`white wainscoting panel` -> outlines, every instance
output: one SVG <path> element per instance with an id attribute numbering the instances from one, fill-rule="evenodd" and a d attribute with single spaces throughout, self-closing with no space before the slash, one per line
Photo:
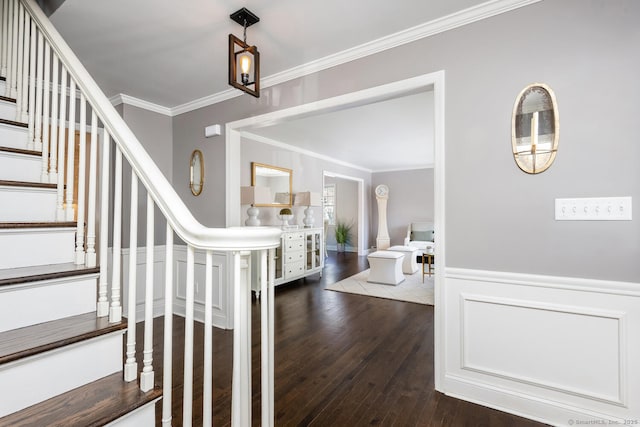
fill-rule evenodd
<path id="1" fill-rule="evenodd" d="M 227 258 L 225 253 L 220 252 L 213 255 L 213 326 L 229 330 L 232 326 L 232 305 L 228 298 L 233 292 L 229 292 L 226 285 L 229 281 L 227 275 Z M 174 296 L 174 314 L 185 316 L 186 260 L 186 246 L 180 245 L 174 245 L 174 266 L 173 270 Z M 154 317 L 162 316 L 164 311 L 165 255 L 165 246 L 157 245 L 154 250 Z M 205 255 L 203 251 L 196 250 L 195 255 L 195 319 L 200 322 L 204 322 L 205 268 Z M 144 298 L 146 274 L 146 247 L 139 247 L 137 251 L 137 276 L 136 293 L 137 297 L 136 322 L 144 321 Z M 122 271 L 121 275 L 123 308 L 123 315 L 126 316 L 128 295 L 129 249 L 125 247 L 122 251 Z M 109 265 L 112 265 L 112 251 L 110 247 L 109 260 Z"/>
<path id="2" fill-rule="evenodd" d="M 154 307 L 153 313 L 154 317 L 162 316 L 164 312 L 164 294 L 165 272 L 165 245 L 161 246 L 155 246 L 154 253 L 153 281 L 154 285 L 153 297 Z M 146 276 L 146 247 L 137 247 L 136 262 L 136 322 L 144 321 L 144 311 Z M 122 281 L 123 315 L 127 316 L 129 280 L 129 247 L 122 249 Z"/>
<path id="3" fill-rule="evenodd" d="M 231 293 L 225 283 L 228 283 L 227 276 L 227 258 L 225 253 L 218 253 L 214 252 L 213 257 L 213 325 L 220 328 L 228 328 L 229 323 L 228 318 L 232 308 L 228 303 L 228 294 Z M 186 246 L 175 245 L 174 248 L 174 258 L 175 262 L 174 269 L 175 281 L 174 294 L 175 296 L 174 313 L 184 316 L 186 297 L 185 291 L 186 287 L 186 261 L 187 253 Z M 195 250 L 195 274 L 194 278 L 195 282 L 195 319 L 204 323 L 205 270 L 205 251 Z"/>
<path id="4" fill-rule="evenodd" d="M 457 269 L 448 268 L 445 273 L 445 327 L 444 342 L 440 344 L 445 346 L 445 393 L 481 404 L 555 425 L 577 425 L 581 421 L 622 422 L 635 419 L 640 424 L 640 290 L 640 284 Z"/>

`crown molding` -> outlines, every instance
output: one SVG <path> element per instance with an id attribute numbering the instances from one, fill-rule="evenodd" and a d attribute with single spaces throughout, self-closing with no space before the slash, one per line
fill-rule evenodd
<path id="1" fill-rule="evenodd" d="M 254 141 L 285 149 L 319 159 L 343 166 L 369 173 L 373 172 L 372 170 L 328 156 L 321 154 L 295 146 L 291 145 L 246 131 L 242 131 L 240 136 Z"/>
<path id="2" fill-rule="evenodd" d="M 263 88 L 279 84 L 368 56 L 396 47 L 438 34 L 522 7 L 538 2 L 543 0 L 492 0 L 454 13 L 401 31 L 319 59 L 264 78 L 261 82 Z"/>
<path id="3" fill-rule="evenodd" d="M 435 167 L 434 163 L 428 163 L 421 165 L 402 168 L 384 169 L 377 170 L 373 170 L 372 173 L 377 173 L 400 172 L 404 172 L 416 170 L 433 169 Z"/>
<path id="4" fill-rule="evenodd" d="M 192 111 L 201 108 L 211 105 L 243 95 L 243 92 L 233 89 L 229 89 L 227 90 L 210 95 L 170 108 L 172 116 L 174 116 Z"/>
<path id="5" fill-rule="evenodd" d="M 315 73 L 396 47 L 435 35 L 542 1 L 543 0 L 492 0 L 451 14 L 354 47 L 295 67 L 266 77 L 261 80 L 262 89 L 280 84 Z M 172 107 L 164 107 L 122 94 L 116 96 L 122 97 L 121 102 L 167 115 L 174 116 L 185 113 L 230 99 L 241 96 L 242 92 L 232 89 L 223 91 Z"/>
<path id="6" fill-rule="evenodd" d="M 166 107 L 124 94 L 117 94 L 117 95 L 110 97 L 109 100 L 113 106 L 124 104 L 140 108 L 157 113 L 171 117 L 173 116 L 172 109 L 168 107 Z"/>

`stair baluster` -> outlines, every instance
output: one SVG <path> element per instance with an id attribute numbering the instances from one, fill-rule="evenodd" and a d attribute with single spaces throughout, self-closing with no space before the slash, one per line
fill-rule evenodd
<path id="1" fill-rule="evenodd" d="M 2 14 L 0 19 L 2 20 L 2 26 L 0 30 L 0 37 L 2 42 L 0 48 L 0 76 L 7 78 L 7 50 L 8 42 L 7 44 L 8 34 L 8 1 L 2 0 L 0 6 L 2 9 Z"/>
<path id="2" fill-rule="evenodd" d="M 43 91 L 42 134 L 42 166 L 41 183 L 49 183 L 49 162 L 50 128 L 50 93 L 51 87 L 50 83 L 51 73 L 50 67 L 51 61 L 51 51 L 49 43 L 44 40 L 44 78 Z"/>
<path id="3" fill-rule="evenodd" d="M 109 317 L 109 322 L 119 322 L 122 317 L 122 309 L 120 300 L 121 282 L 121 248 L 122 226 L 122 154 L 119 147 L 116 144 L 115 152 L 114 189 L 113 224 L 112 263 L 111 288 L 111 299 Z"/>
<path id="4" fill-rule="evenodd" d="M 88 196 L 87 219 L 87 224 L 86 263 L 87 267 L 96 267 L 96 253 L 95 249 L 96 235 L 96 223 L 95 219 L 97 194 L 96 192 L 97 170 L 97 154 L 98 134 L 97 117 L 95 112 L 92 108 L 91 121 L 91 136 L 89 160 L 89 185 Z"/>
<path id="5" fill-rule="evenodd" d="M 154 373 L 152 364 L 153 360 L 153 322 L 154 258 L 154 224 L 155 220 L 154 215 L 154 211 L 155 205 L 151 196 L 147 192 L 147 207 L 146 254 L 146 273 L 145 296 L 145 315 L 144 336 L 143 369 L 140 380 L 141 390 L 145 392 L 151 390 L 154 386 Z"/>
<path id="6" fill-rule="evenodd" d="M 164 319 L 164 342 L 163 361 L 172 360 L 173 346 L 173 321 L 173 240 L 174 232 L 167 220 L 166 231 L 165 272 L 165 281 L 164 292 L 165 296 Z M 162 427 L 170 427 L 172 418 L 172 363 L 163 363 L 163 384 Z"/>
<path id="7" fill-rule="evenodd" d="M 193 380 L 193 360 L 194 338 L 194 309 L 195 305 L 194 296 L 194 248 L 188 244 L 187 249 L 187 261 L 185 299 L 185 318 L 184 347 L 184 363 L 183 386 L 183 427 L 191 427 L 192 423 Z"/>
<path id="8" fill-rule="evenodd" d="M 97 314 L 98 317 L 105 317 L 109 315 L 108 286 L 108 220 L 107 222 L 109 207 L 109 189 L 107 183 L 109 182 L 110 148 L 111 144 L 109 134 L 105 131 L 102 146 L 101 184 L 100 225 L 100 272 L 98 293 Z"/>
<path id="9" fill-rule="evenodd" d="M 25 35 L 24 27 L 25 23 L 25 18 L 29 20 L 28 14 L 25 15 L 22 4 L 18 4 L 18 31 L 17 35 L 18 39 L 17 44 L 18 48 L 17 53 L 17 74 L 18 78 L 17 83 L 16 112 L 16 121 L 22 121 L 23 99 L 25 104 L 24 109 L 26 112 L 26 96 L 28 93 L 27 87 L 28 81 L 28 72 L 23 72 L 23 69 L 28 71 L 28 62 L 29 58 L 28 51 L 29 47 L 28 34 Z M 24 38 L 27 37 L 26 44 Z M 24 75 L 24 78 L 19 77 Z"/>
<path id="10" fill-rule="evenodd" d="M 69 82 L 69 104 L 68 129 L 66 141 L 67 158 L 66 165 L 66 175 L 65 184 L 66 188 L 65 209 L 65 217 L 66 221 L 74 221 L 75 217 L 74 202 L 75 161 L 75 154 L 76 104 L 76 83 L 70 75 Z"/>
<path id="11" fill-rule="evenodd" d="M 65 217 L 64 206 L 64 183 L 65 171 L 64 167 L 65 151 L 66 145 L 68 145 L 66 136 L 66 92 L 67 72 L 65 67 L 61 65 L 59 101 L 58 142 L 58 156 L 57 197 L 57 202 L 56 217 L 59 221 L 63 221 Z"/>
<path id="12" fill-rule="evenodd" d="M 32 52 L 32 55 L 37 55 L 35 67 L 36 80 L 35 89 L 35 129 L 34 142 L 35 150 L 42 150 L 42 132 L 43 90 L 43 78 L 44 62 L 43 58 L 44 52 L 43 34 L 38 30 L 34 21 L 32 25 L 33 36 L 34 40 L 37 32 L 37 52 Z"/>
<path id="13" fill-rule="evenodd" d="M 58 156 L 58 105 L 59 75 L 59 62 L 57 54 L 53 51 L 52 66 L 51 101 L 51 113 L 50 132 L 51 138 L 50 147 L 49 170 L 49 183 L 57 184 L 58 179 L 57 162 Z"/>
<path id="14" fill-rule="evenodd" d="M 85 248 L 84 244 L 85 236 L 85 205 L 86 167 L 86 102 L 84 94 L 80 93 L 80 123 L 79 148 L 77 194 L 77 223 L 75 259 L 75 264 L 85 264 Z M 71 181 L 75 179 L 72 176 Z"/>
<path id="15" fill-rule="evenodd" d="M 17 53 L 18 53 L 18 58 L 22 57 L 22 61 L 18 60 L 18 71 L 17 78 L 15 82 L 17 88 L 16 99 L 20 101 L 21 108 L 16 110 L 16 120 L 22 122 L 28 123 L 28 107 L 29 85 L 29 74 L 30 48 L 30 31 L 28 31 L 31 25 L 31 18 L 28 13 L 25 13 L 24 18 L 19 25 L 23 26 L 25 33 L 23 37 L 23 42 L 19 46 Z M 24 70 L 21 75 L 21 70 Z"/>
<path id="16" fill-rule="evenodd" d="M 25 62 L 25 69 L 28 70 L 29 78 L 28 88 L 24 85 L 22 89 L 25 94 L 28 90 L 28 111 L 27 118 L 29 133 L 27 148 L 31 150 L 36 149 L 35 142 L 35 131 L 34 127 L 35 113 L 36 73 L 36 36 L 37 30 L 35 22 L 30 21 L 30 25 L 25 21 L 25 51 L 28 45 L 30 45 L 28 56 L 25 52 L 25 57 L 29 57 L 28 67 Z M 25 118 L 23 114 L 23 122 Z M 29 30 L 31 33 L 29 36 Z"/>
<path id="17" fill-rule="evenodd" d="M 137 306 L 136 302 L 137 290 L 137 241 L 138 219 L 138 178 L 132 171 L 131 181 L 130 208 L 130 229 L 129 252 L 128 296 L 127 300 L 128 310 L 127 318 L 128 322 L 126 350 L 126 356 L 124 376 L 125 381 L 132 381 L 137 379 L 136 344 L 136 312 Z"/>
<path id="18" fill-rule="evenodd" d="M 213 303 L 213 269 L 213 255 L 211 251 L 207 251 L 205 265 L 205 308 L 204 331 L 203 380 L 203 396 L 212 396 L 213 390 L 213 383 L 212 379 L 213 373 L 213 321 L 212 317 Z M 212 418 L 213 414 L 213 410 L 212 399 L 206 397 L 203 401 L 203 426 L 212 426 L 213 422 Z"/>
<path id="19" fill-rule="evenodd" d="M 18 4 L 16 0 L 9 0 L 10 7 L 9 40 L 9 67 L 6 82 L 7 87 L 6 96 L 16 99 L 17 89 L 16 81 L 17 79 L 17 61 L 18 39 Z"/>

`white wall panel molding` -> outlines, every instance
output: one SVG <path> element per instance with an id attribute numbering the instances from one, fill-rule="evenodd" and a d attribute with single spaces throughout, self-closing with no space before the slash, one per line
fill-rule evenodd
<path id="1" fill-rule="evenodd" d="M 623 312 L 604 310 L 588 307 L 533 302 L 508 298 L 498 298 L 462 293 L 460 297 L 461 311 L 461 368 L 521 383 L 621 406 L 626 406 L 625 398 L 626 382 L 628 375 L 624 355 L 627 351 L 625 317 Z M 515 337 L 507 338 L 515 317 L 527 313 L 526 323 L 533 327 L 539 326 L 543 329 L 535 332 L 542 338 L 553 341 L 553 346 L 545 349 L 530 333 L 518 340 L 518 330 Z M 489 351 L 481 354 L 487 347 L 486 337 L 482 330 L 487 319 L 493 318 L 509 318 L 510 322 L 496 322 L 490 333 L 496 335 L 500 326 L 506 326 Z M 595 343 L 584 348 L 584 337 L 560 335 L 563 330 L 563 319 L 589 330 L 589 339 Z M 588 376 L 564 378 L 568 368 L 577 363 L 586 366 L 598 366 Z M 509 361 L 496 359 L 495 354 L 507 355 L 514 347 L 519 354 L 507 358 L 526 361 L 526 366 L 515 366 L 521 370 L 505 368 Z M 557 357 L 559 353 L 570 354 L 569 366 L 563 367 Z M 537 365 L 545 365 L 538 372 L 526 374 L 522 371 Z M 547 330 L 545 324 L 552 315 L 555 321 L 553 330 Z M 501 350 L 496 348 L 502 344 L 506 347 Z M 580 361 L 580 356 L 590 359 Z M 551 336 L 556 331 L 560 336 Z M 601 329 L 597 335 L 597 328 Z"/>
<path id="2" fill-rule="evenodd" d="M 164 282 L 165 260 L 165 245 L 158 245 L 154 247 L 153 261 L 154 260 L 154 285 L 153 314 L 155 318 L 164 315 Z M 136 258 L 136 322 L 144 321 L 145 282 L 146 284 L 146 247 L 138 247 Z M 122 275 L 121 282 L 123 286 L 122 291 L 123 303 L 123 307 L 127 307 L 128 301 L 129 261 L 130 248 L 121 249 L 122 258 L 121 262 L 122 270 Z"/>
<path id="3" fill-rule="evenodd" d="M 445 322 L 442 337 L 436 341 L 436 347 L 443 351 L 445 370 L 442 391 L 449 395 L 554 425 L 601 423 L 623 423 L 627 420 L 640 420 L 640 382 L 634 380 L 640 377 L 640 288 L 637 283 L 451 268 L 446 268 L 440 310 Z"/>
<path id="4" fill-rule="evenodd" d="M 227 296 L 230 292 L 228 288 L 227 271 L 227 258 L 225 253 L 213 252 L 213 313 L 213 325 L 219 328 L 227 328 L 230 309 Z M 187 250 L 185 245 L 175 245 L 174 250 L 174 313 L 183 316 L 185 315 L 186 291 L 186 272 Z M 204 322 L 205 272 L 205 251 L 195 250 L 195 267 L 194 276 L 195 294 L 195 311 L 194 318 L 200 322 Z"/>
<path id="5" fill-rule="evenodd" d="M 223 253 L 214 252 L 213 261 L 213 285 L 213 322 L 214 326 L 224 329 L 230 328 L 231 306 L 228 299 L 229 290 L 225 284 L 229 283 L 227 275 L 227 256 Z M 184 317 L 186 297 L 185 293 L 187 249 L 185 245 L 174 245 L 174 275 L 173 279 L 174 287 L 174 314 Z M 164 286 L 165 256 L 166 250 L 164 245 L 157 245 L 154 249 L 154 291 L 153 314 L 155 318 L 164 315 Z M 204 322 L 204 310 L 205 256 L 203 251 L 195 250 L 195 319 L 200 322 Z M 144 321 L 144 309 L 146 254 L 146 247 L 138 247 L 136 261 L 137 266 L 136 311 L 136 322 Z M 121 281 L 123 288 L 123 306 L 127 307 L 129 266 L 129 248 L 122 248 L 122 264 Z M 112 251 L 109 247 L 109 266 L 112 261 Z"/>

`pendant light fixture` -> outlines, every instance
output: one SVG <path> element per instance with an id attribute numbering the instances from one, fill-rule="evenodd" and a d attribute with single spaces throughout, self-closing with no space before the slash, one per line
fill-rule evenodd
<path id="1" fill-rule="evenodd" d="M 229 15 L 232 20 L 243 26 L 243 40 L 229 33 L 229 84 L 234 87 L 243 91 L 257 98 L 259 97 L 260 56 L 257 47 L 248 45 L 246 41 L 246 33 L 247 27 L 259 22 L 259 18 L 245 7 Z"/>

